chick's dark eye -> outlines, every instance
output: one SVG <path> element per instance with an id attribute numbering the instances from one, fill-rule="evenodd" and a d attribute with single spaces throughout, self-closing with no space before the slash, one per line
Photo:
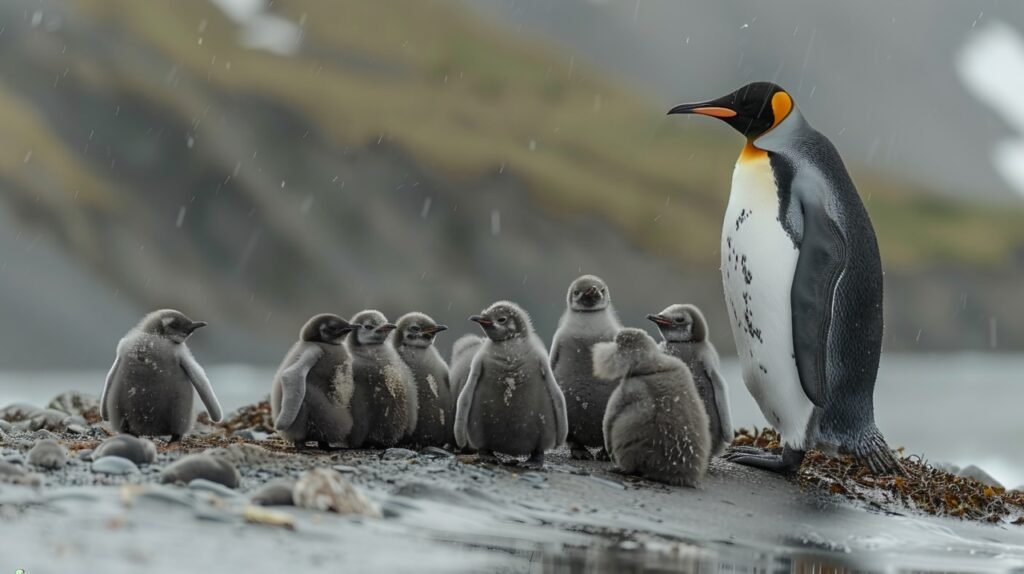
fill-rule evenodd
<path id="1" fill-rule="evenodd" d="M 577 297 L 579 296 L 581 292 L 578 290 L 574 290 L 573 293 L 573 295 Z"/>
<path id="2" fill-rule="evenodd" d="M 361 326 L 363 327 L 361 328 L 368 330 L 372 328 L 371 325 L 367 324 L 365 324 Z"/>
<path id="3" fill-rule="evenodd" d="M 420 332 L 421 330 L 422 329 L 418 326 L 415 325 L 411 327 L 411 331 L 414 332 Z"/>
<path id="4" fill-rule="evenodd" d="M 677 324 L 681 324 L 685 321 L 683 320 L 684 319 L 678 318 L 674 320 Z"/>
<path id="5" fill-rule="evenodd" d="M 503 324 L 507 322 L 507 318 L 505 317 L 500 317 L 496 320 L 499 324 Z"/>

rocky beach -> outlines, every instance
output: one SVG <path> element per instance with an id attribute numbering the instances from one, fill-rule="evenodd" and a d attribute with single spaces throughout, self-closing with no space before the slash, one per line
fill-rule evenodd
<path id="1" fill-rule="evenodd" d="M 870 479 L 848 460 L 812 455 L 798 477 L 784 478 L 715 460 L 704 483 L 697 489 L 672 487 L 614 473 L 609 463 L 573 461 L 565 451 L 552 452 L 544 471 L 526 471 L 510 459 L 499 465 L 479 464 L 473 455 L 457 455 L 442 449 L 366 451 L 297 451 L 270 432 L 266 403 L 242 408 L 217 426 L 201 415 L 194 431 L 178 444 L 115 439 L 97 416 L 95 397 L 67 392 L 43 408 L 15 404 L 0 410 L 3 432 L 0 442 L 0 527 L 5 546 L 1 568 L 31 572 L 174 572 L 216 569 L 247 571 L 337 569 L 356 571 L 622 572 L 730 569 L 734 571 L 811 571 L 804 569 L 1010 571 L 1024 567 L 1024 494 L 992 487 L 905 459 L 909 471 L 907 479 Z M 772 447 L 773 434 L 742 432 L 736 442 Z"/>

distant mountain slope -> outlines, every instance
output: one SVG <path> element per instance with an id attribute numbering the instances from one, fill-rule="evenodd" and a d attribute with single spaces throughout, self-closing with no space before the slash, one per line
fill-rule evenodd
<path id="1" fill-rule="evenodd" d="M 71 309 L 105 298 L 126 302 L 118 318 L 157 306 L 180 306 L 220 327 L 203 342 L 214 359 L 276 362 L 275 350 L 288 343 L 304 317 L 314 312 L 379 306 L 392 315 L 418 306 L 453 323 L 498 297 L 522 300 L 547 333 L 558 316 L 566 283 L 583 270 L 607 275 L 627 322 L 676 300 L 694 300 L 707 308 L 720 344 L 729 345 L 717 271 L 719 230 L 730 170 L 740 142 L 718 126 L 665 121 L 662 109 L 540 44 L 482 22 L 453 3 L 406 0 L 362 2 L 275 1 L 275 15 L 300 27 L 303 37 L 293 57 L 241 45 L 238 24 L 207 1 L 144 3 L 128 0 L 84 0 L 72 3 L 19 0 L 0 4 L 5 30 L 0 36 L 0 205 L 19 226 L 37 231 L 76 266 L 93 272 L 105 296 L 67 286 L 60 298 Z M 857 174 L 880 235 L 888 269 L 912 283 L 923 271 L 1012 269 L 1024 242 L 1020 211 L 969 206 L 919 193 L 912 186 L 861 170 Z M 897 307 L 890 336 L 904 343 L 915 337 L 914 307 Z M 940 321 L 932 346 L 954 347 L 961 339 L 940 332 L 949 325 Z M 978 310 L 977 341 L 985 341 L 991 309 Z M 1024 337 L 1024 318 L 1009 317 L 1001 324 Z M 24 364 L 17 355 L 0 354 L 6 364 Z M 33 282 L 48 277 L 23 266 Z M 14 335 L 6 324 L 0 340 Z"/>

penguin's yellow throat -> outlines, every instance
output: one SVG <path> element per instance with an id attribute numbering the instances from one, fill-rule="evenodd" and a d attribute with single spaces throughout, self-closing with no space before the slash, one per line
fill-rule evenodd
<path id="1" fill-rule="evenodd" d="M 771 104 L 774 118 L 771 128 L 758 136 L 759 138 L 773 129 L 786 119 L 793 109 L 793 99 L 785 92 L 780 91 L 774 94 L 771 100 Z M 755 146 L 756 138 L 748 138 L 737 162 L 758 161 L 763 160 L 767 158 L 767 152 Z"/>

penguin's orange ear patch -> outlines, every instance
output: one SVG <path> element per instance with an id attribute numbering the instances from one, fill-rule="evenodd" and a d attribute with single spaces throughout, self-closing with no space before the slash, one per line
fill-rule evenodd
<path id="1" fill-rule="evenodd" d="M 789 115 L 793 107 L 793 100 L 785 91 L 778 91 L 772 97 L 771 103 L 774 118 L 772 128 L 778 125 Z"/>
<path id="2" fill-rule="evenodd" d="M 708 116 L 720 118 L 729 118 L 737 116 L 737 112 L 731 109 L 723 107 L 708 106 L 708 107 L 693 108 L 692 112 Z"/>

